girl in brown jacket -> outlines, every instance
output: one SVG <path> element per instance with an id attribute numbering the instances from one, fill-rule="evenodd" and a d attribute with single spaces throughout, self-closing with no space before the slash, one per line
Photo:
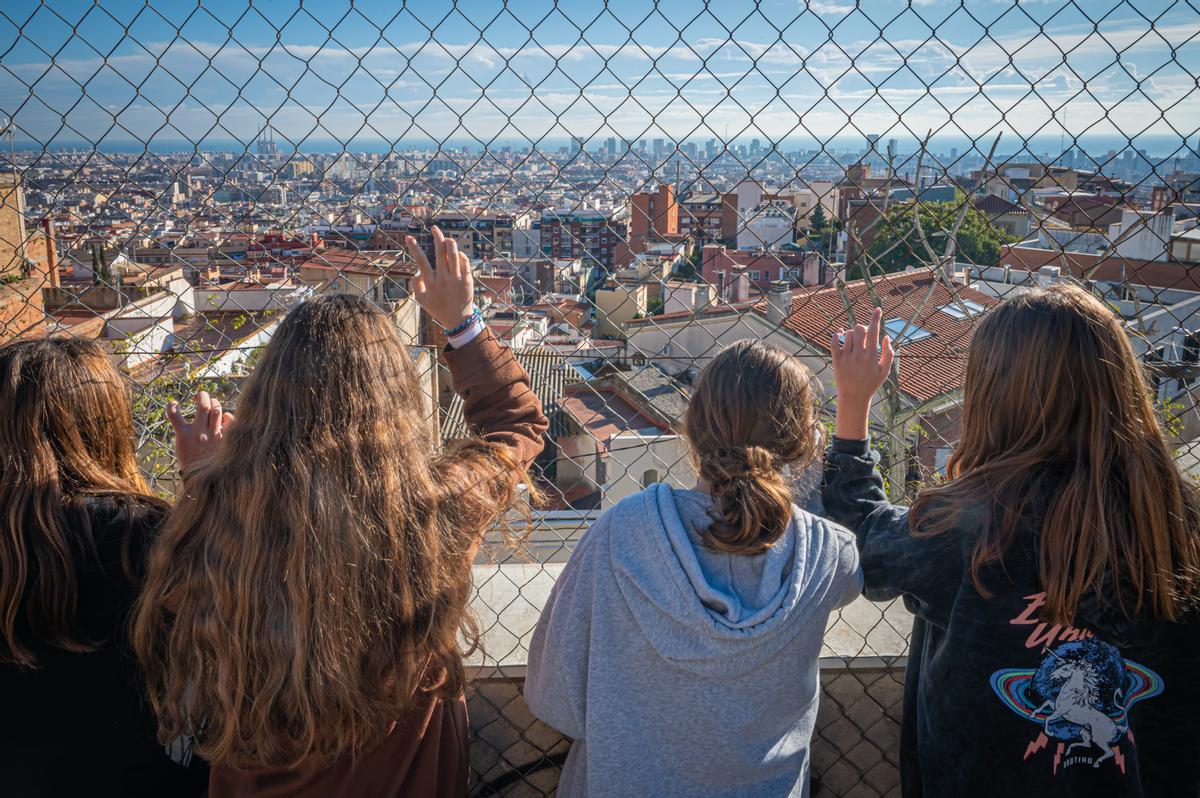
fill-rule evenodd
<path id="1" fill-rule="evenodd" d="M 469 776 L 461 635 L 471 645 L 479 636 L 467 613 L 472 559 L 484 531 L 511 503 L 526 466 L 538 454 L 547 423 L 523 369 L 484 327 L 472 305 L 473 289 L 468 259 L 434 227 L 438 268 L 432 269 L 411 238 L 408 246 L 420 269 L 414 285 L 416 299 L 450 335 L 446 358 L 469 423 L 482 434 L 437 452 L 427 404 L 410 357 L 388 318 L 363 298 L 329 294 L 291 310 L 243 388 L 237 421 L 206 400 L 194 425 L 176 418 L 187 493 L 171 513 L 150 557 L 148 578 L 135 617 L 134 635 L 164 739 L 190 732 L 198 752 L 213 764 L 210 796 L 464 796 Z"/>

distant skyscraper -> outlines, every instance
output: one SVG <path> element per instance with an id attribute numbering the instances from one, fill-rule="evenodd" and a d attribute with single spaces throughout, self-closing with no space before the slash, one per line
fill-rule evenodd
<path id="1" fill-rule="evenodd" d="M 608 137 L 606 143 L 607 153 L 610 155 L 616 155 L 618 151 L 617 148 L 617 141 L 616 137 Z"/>
<path id="2" fill-rule="evenodd" d="M 584 143 L 582 139 L 578 137 L 572 137 L 572 153 L 577 154 L 581 152 L 583 148 Z"/>
<path id="3" fill-rule="evenodd" d="M 661 138 L 655 138 L 653 141 L 653 155 L 662 157 L 666 151 L 665 140 Z"/>

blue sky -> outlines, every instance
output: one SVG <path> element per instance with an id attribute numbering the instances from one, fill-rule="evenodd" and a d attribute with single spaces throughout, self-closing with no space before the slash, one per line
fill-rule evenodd
<path id="1" fill-rule="evenodd" d="M 778 0 L 661 3 L 533 0 L 448 2 L 334 1 L 301 4 L 293 0 L 160 1 L 151 9 L 139 0 L 46 0 L 42 3 L 5 3 L 0 21 L 0 111 L 15 117 L 19 142 L 248 141 L 269 120 L 284 143 L 398 141 L 553 142 L 604 137 L 859 142 L 867 132 L 908 141 L 932 128 L 944 142 L 1005 130 L 1008 142 L 1037 135 L 1047 142 L 1081 135 L 1100 141 L 1133 136 L 1167 145 L 1200 132 L 1200 11 L 1168 0 L 1049 2 L 916 0 L 912 3 Z"/>

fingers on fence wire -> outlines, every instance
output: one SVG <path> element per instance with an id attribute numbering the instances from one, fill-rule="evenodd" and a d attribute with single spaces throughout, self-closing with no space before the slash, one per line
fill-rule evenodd
<path id="1" fill-rule="evenodd" d="M 405 239 L 406 248 L 416 265 L 418 272 L 417 278 L 414 282 L 414 288 L 419 298 L 429 289 L 433 276 L 433 271 L 427 257 L 413 236 L 407 235 Z"/>
<path id="2" fill-rule="evenodd" d="M 197 459 L 209 456 L 222 439 L 235 418 L 233 414 L 224 410 L 219 400 L 209 395 L 207 391 L 201 391 L 195 396 L 196 414 L 192 421 L 187 421 L 178 403 L 173 401 L 169 402 L 166 411 L 176 439 L 176 459 L 180 469 L 185 469 L 193 465 Z"/>

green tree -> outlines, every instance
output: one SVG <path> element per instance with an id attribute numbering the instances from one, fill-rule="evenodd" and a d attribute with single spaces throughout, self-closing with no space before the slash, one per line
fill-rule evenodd
<path id="1" fill-rule="evenodd" d="M 700 255 L 700 248 L 696 247 L 692 255 L 687 258 L 681 258 L 676 264 L 673 271 L 672 277 L 684 280 L 693 280 L 698 275 L 698 263 Z"/>
<path id="2" fill-rule="evenodd" d="M 93 285 L 106 285 L 116 287 L 114 284 L 114 275 L 108 261 L 107 253 L 102 244 L 93 244 L 92 249 L 92 259 Z"/>
<path id="3" fill-rule="evenodd" d="M 828 221 L 825 215 L 822 205 L 818 203 L 809 216 L 809 223 L 811 232 L 814 236 L 818 236 L 825 230 L 828 225 Z"/>
<path id="4" fill-rule="evenodd" d="M 829 219 L 826 215 L 822 205 L 818 203 L 809 217 L 809 233 L 810 239 L 816 242 L 816 251 L 824 257 L 828 257 L 830 252 L 835 235 L 840 228 L 840 223 L 835 219 Z"/>
<path id="5" fill-rule="evenodd" d="M 875 237 L 868 250 L 868 256 L 850 270 L 850 279 L 862 277 L 861 263 L 870 263 L 873 269 L 886 273 L 899 272 L 909 267 L 919 268 L 932 265 L 929 255 L 921 241 L 913 220 L 913 205 L 917 203 L 917 214 L 926 239 L 935 252 L 939 254 L 945 250 L 946 238 L 954 227 L 963 203 L 968 201 L 965 195 L 957 194 L 952 201 L 940 202 L 906 201 L 890 207 L 874 225 Z M 990 224 L 985 214 L 970 206 L 957 233 L 956 261 L 982 266 L 998 266 L 1001 245 L 1010 241 L 1003 231 Z"/>

